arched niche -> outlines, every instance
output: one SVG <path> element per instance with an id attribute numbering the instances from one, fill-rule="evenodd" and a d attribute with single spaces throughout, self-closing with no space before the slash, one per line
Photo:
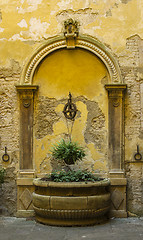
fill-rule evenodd
<path id="1" fill-rule="evenodd" d="M 104 173 L 108 173 L 108 158 L 107 160 L 108 145 L 107 141 L 108 137 L 108 107 L 107 94 L 104 86 L 110 79 L 109 73 L 105 65 L 101 59 L 91 52 L 83 48 L 75 47 L 77 48 L 69 49 L 65 48 L 57 50 L 47 55 L 39 64 L 34 73 L 32 81 L 34 85 L 38 85 L 39 87 L 38 97 L 35 102 L 36 107 L 35 111 L 34 140 L 34 144 L 36 147 L 34 154 L 35 164 L 36 164 L 38 173 L 45 171 L 51 171 L 50 164 L 48 166 L 50 155 L 49 150 L 53 144 L 63 138 L 67 137 L 68 130 L 67 126 L 67 122 L 62 112 L 65 104 L 67 103 L 69 91 L 71 92 L 74 103 L 77 105 L 78 112 L 72 130 L 72 139 L 78 142 L 84 146 L 86 146 L 88 155 L 86 160 L 79 163 L 86 168 L 91 168 L 92 165 L 94 169 L 98 169 Z M 68 122 L 69 128 L 72 126 L 71 122 Z M 45 157 L 49 154 L 49 158 Z M 43 154 L 43 162 L 41 157 Z"/>
<path id="2" fill-rule="evenodd" d="M 97 104 L 97 99 L 100 99 L 99 95 L 101 94 L 100 104 L 95 106 L 101 109 L 101 106 L 104 105 L 104 112 L 106 115 L 106 119 L 105 123 L 108 135 L 106 133 L 107 152 L 106 156 L 108 163 L 109 176 L 112 178 L 111 184 L 112 200 L 113 204 L 112 208 L 113 216 L 126 216 L 126 181 L 124 177 L 124 165 L 123 163 L 124 151 L 123 147 L 124 143 L 123 112 L 124 114 L 124 93 L 126 86 L 122 81 L 120 70 L 117 62 L 107 47 L 97 40 L 89 36 L 83 35 L 69 35 L 54 37 L 46 41 L 36 50 L 28 61 L 23 70 L 21 77 L 20 84 L 17 88 L 20 96 L 20 168 L 18 182 L 18 198 L 22 200 L 24 193 L 29 200 L 32 190 L 32 180 L 37 172 L 36 160 L 33 161 L 33 116 L 36 115 L 36 110 L 34 104 L 34 96 L 39 88 L 39 92 L 36 96 L 36 100 L 40 95 L 46 98 L 47 90 L 43 88 L 41 76 L 43 75 L 43 83 L 47 80 L 43 65 L 48 63 L 48 60 L 52 59 L 52 56 L 57 55 L 57 59 L 59 53 L 71 54 L 79 52 L 79 55 L 85 54 L 95 57 L 95 68 L 97 64 L 101 71 L 101 76 L 97 75 L 95 69 L 92 69 L 91 79 L 95 72 L 96 80 L 92 82 L 93 89 L 91 89 L 90 97 L 86 95 L 89 89 L 87 84 L 85 93 L 81 94 L 79 90 L 80 99 L 75 99 L 85 103 L 88 97 L 91 103 L 94 99 Z M 19 214 L 23 216 L 23 211 L 21 214 L 21 209 L 25 211 L 27 215 L 31 208 L 31 202 L 24 207 L 18 199 L 18 209 Z M 63 103 L 61 99 L 66 97 L 64 88 L 63 86 L 64 91 L 57 98 Z M 58 93 L 53 89 L 50 97 L 53 98 Z M 85 111 L 86 111 L 84 103 L 80 108 Z M 44 139 L 47 145 L 49 144 L 50 140 Z M 56 82 L 57 88 L 61 87 L 58 84 L 60 80 Z M 38 145 L 39 149 L 43 149 L 43 145 Z M 34 142 L 34 152 L 36 147 L 37 142 Z M 84 77 L 84 83 L 86 86 L 86 81 Z M 75 62 L 71 68 L 73 70 Z M 67 73 L 71 70 L 67 68 Z M 77 81 L 75 77 L 74 85 Z M 85 122 L 81 122 L 81 124 L 85 125 Z M 40 76 L 39 80 L 35 77 Z M 95 90 L 95 96 L 92 94 Z M 79 89 L 81 86 L 77 84 Z M 89 118 L 92 120 L 91 114 Z M 93 149 L 93 145 L 89 146 Z M 82 72 L 82 65 L 80 68 Z M 65 78 L 66 73 L 65 71 L 64 76 Z M 55 73 L 52 74 L 56 77 Z M 70 73 L 69 75 L 74 78 Z M 89 67 L 89 73 L 91 70 Z M 43 91 L 41 95 L 40 91 Z M 59 129 L 57 124 L 57 129 Z"/>
<path id="3" fill-rule="evenodd" d="M 22 101 L 22 105 L 23 111 L 21 111 L 22 116 L 21 119 L 27 118 L 30 125 L 31 133 L 25 128 L 23 133 L 23 123 L 21 123 L 22 129 L 21 134 L 23 141 L 21 144 L 22 149 L 21 152 L 22 159 L 27 158 L 27 156 L 31 156 L 31 160 L 26 162 L 26 160 L 21 160 L 20 168 L 33 168 L 33 138 L 33 124 L 31 119 L 33 119 L 33 106 L 28 115 L 28 106 L 24 105 L 24 101 L 29 101 L 30 98 L 33 105 L 34 93 L 39 87 L 39 92 L 42 92 L 43 96 L 47 94 L 51 98 L 58 97 L 63 99 L 68 91 L 74 91 L 76 96 L 83 96 L 91 101 L 98 99 L 97 101 L 104 105 L 104 112 L 108 114 L 105 124 L 109 126 L 107 131 L 108 133 L 108 153 L 105 154 L 107 160 L 107 154 L 109 159 L 108 166 L 110 170 L 123 170 L 123 126 L 122 122 L 123 118 L 123 93 L 126 87 L 122 82 L 120 71 L 118 64 L 113 56 L 101 42 L 91 37 L 83 35 L 73 36 L 68 37 L 63 36 L 55 37 L 45 42 L 36 50 L 27 63 L 24 68 L 21 77 L 21 84 L 17 88 L 20 94 Z M 109 103 L 106 100 L 106 94 L 105 89 L 108 91 Z M 63 91 L 59 97 L 58 94 L 63 87 Z M 52 62 L 51 66 L 52 58 L 55 59 L 55 66 Z M 62 70 L 56 72 L 57 65 L 59 65 L 58 69 Z M 27 142 L 27 147 L 22 143 Z M 42 67 L 47 64 L 47 68 Z M 31 138 L 31 139 L 28 143 L 27 139 Z M 29 142 L 31 142 L 31 147 L 29 147 Z M 64 83 L 62 85 L 58 84 L 62 82 Z M 108 107 L 109 105 L 109 111 L 106 111 Z M 54 88 L 50 88 L 52 84 Z M 83 79 L 79 81 L 80 77 Z M 27 116 L 25 114 L 25 108 L 26 112 Z"/>

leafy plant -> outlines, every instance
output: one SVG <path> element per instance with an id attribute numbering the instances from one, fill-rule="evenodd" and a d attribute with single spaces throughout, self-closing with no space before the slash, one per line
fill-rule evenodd
<path id="1" fill-rule="evenodd" d="M 6 169 L 2 168 L 0 170 L 0 183 L 1 185 L 4 181 L 5 170 Z"/>
<path id="2" fill-rule="evenodd" d="M 101 180 L 102 179 L 96 176 L 92 173 L 86 170 L 78 170 L 76 171 L 63 171 L 57 172 L 57 171 L 50 173 L 52 174 L 48 174 L 43 178 L 41 179 L 45 181 L 64 182 L 93 182 Z"/>
<path id="3" fill-rule="evenodd" d="M 86 156 L 84 148 L 79 145 L 78 143 L 71 141 L 65 141 L 63 138 L 60 142 L 55 145 L 54 146 L 51 150 L 51 151 L 53 158 L 60 160 L 64 160 L 66 164 L 74 164 L 77 160 L 81 160 Z"/>

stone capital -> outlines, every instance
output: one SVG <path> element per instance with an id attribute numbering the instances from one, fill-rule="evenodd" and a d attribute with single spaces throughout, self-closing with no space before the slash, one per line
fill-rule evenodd
<path id="1" fill-rule="evenodd" d="M 125 84 L 107 84 L 106 83 L 105 88 L 108 92 L 109 98 L 122 98 L 124 94 L 125 89 L 126 91 L 127 85 Z"/>
<path id="2" fill-rule="evenodd" d="M 27 108 L 31 105 L 31 102 L 33 98 L 34 94 L 34 92 L 38 90 L 38 86 L 34 85 L 25 85 L 27 86 L 23 85 L 17 85 L 16 88 L 20 96 L 20 98 L 22 102 L 24 107 Z"/>
<path id="3" fill-rule="evenodd" d="M 39 86 L 35 85 L 16 85 L 16 88 L 18 92 L 19 93 L 24 95 L 25 94 L 29 94 L 29 95 L 34 93 L 34 92 L 38 90 Z"/>

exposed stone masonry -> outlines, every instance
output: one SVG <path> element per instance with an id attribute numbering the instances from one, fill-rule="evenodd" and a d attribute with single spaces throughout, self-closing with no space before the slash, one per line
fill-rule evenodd
<path id="1" fill-rule="evenodd" d="M 96 145 L 94 146 L 97 147 L 100 149 L 101 149 L 105 148 L 106 138 L 105 121 L 105 117 L 98 105 L 99 104 L 93 101 L 89 101 L 89 100 L 86 102 L 87 106 L 88 114 L 87 119 L 86 130 L 84 135 L 85 137 L 86 143 L 92 142 Z"/>
<path id="2" fill-rule="evenodd" d="M 129 214 L 134 213 L 138 215 L 143 215 L 143 194 L 142 196 L 143 188 L 143 163 L 135 162 L 134 155 L 136 151 L 138 143 L 140 147 L 140 152 L 143 153 L 142 142 L 141 114 L 141 100 L 142 98 L 140 90 L 140 85 L 142 82 L 141 76 L 142 70 L 141 62 L 142 62 L 141 48 L 143 40 L 137 35 L 134 35 L 127 39 L 126 47 L 127 51 L 126 56 L 124 56 L 124 60 L 122 62 L 120 61 L 122 72 L 122 74 L 124 81 L 127 85 L 127 90 L 125 100 L 125 166 L 127 181 L 128 181 L 127 188 L 127 196 L 128 208 Z"/>
<path id="3" fill-rule="evenodd" d="M 55 111 L 55 107 L 58 105 L 58 101 L 55 100 L 57 99 L 51 99 L 44 97 L 40 97 L 36 103 L 36 110 L 35 114 L 36 116 L 35 120 L 36 130 L 36 136 L 38 139 L 42 138 L 47 135 L 53 133 L 53 124 L 60 119 L 59 118 L 59 117 Z"/>
<path id="4" fill-rule="evenodd" d="M 19 114 L 18 109 L 17 94 L 15 86 L 19 82 L 19 78 L 20 68 L 17 62 L 13 61 L 12 60 L 10 68 L 1 68 L 0 71 L 0 165 L 2 161 L 2 156 L 5 152 L 5 147 L 7 147 L 7 152 L 10 157 L 10 162 L 3 164 L 6 169 L 5 179 L 4 184 L 2 184 L 1 196 L 0 197 L 2 204 L 2 213 L 8 215 L 13 215 L 16 211 L 16 168 L 18 164 L 19 150 L 19 128 L 18 130 L 19 122 Z"/>

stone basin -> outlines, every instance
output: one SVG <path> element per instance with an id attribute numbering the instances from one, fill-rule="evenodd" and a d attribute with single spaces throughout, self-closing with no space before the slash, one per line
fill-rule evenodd
<path id="1" fill-rule="evenodd" d="M 87 182 L 89 183 L 81 182 L 53 182 L 47 181 L 47 182 L 37 178 L 33 182 L 35 186 L 35 191 L 33 194 L 33 207 L 35 212 L 36 220 L 41 223 L 50 225 L 63 226 L 84 226 L 96 224 L 100 223 L 104 221 L 108 218 L 108 214 L 110 207 L 110 190 L 109 192 L 110 180 L 106 179 L 95 182 Z"/>

